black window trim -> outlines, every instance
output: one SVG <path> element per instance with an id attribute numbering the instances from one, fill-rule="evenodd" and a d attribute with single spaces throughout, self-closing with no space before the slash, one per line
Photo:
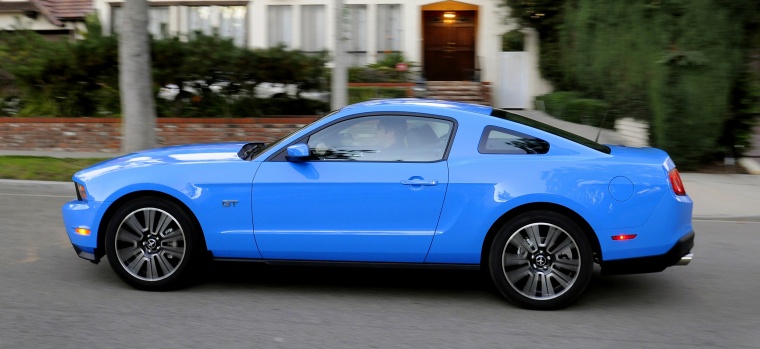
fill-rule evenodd
<path id="1" fill-rule="evenodd" d="M 501 109 L 493 108 L 490 115 L 497 118 L 513 122 L 540 130 L 570 141 L 594 150 L 607 154 L 611 154 L 611 149 L 607 146 L 596 142 L 575 134 L 547 124 Z"/>

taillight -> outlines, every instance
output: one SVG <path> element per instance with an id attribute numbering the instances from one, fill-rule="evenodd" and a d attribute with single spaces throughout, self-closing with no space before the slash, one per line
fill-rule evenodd
<path id="1" fill-rule="evenodd" d="M 673 190 L 676 195 L 682 196 L 686 195 L 685 189 L 679 173 L 677 169 L 674 168 L 668 173 L 671 186 Z"/>

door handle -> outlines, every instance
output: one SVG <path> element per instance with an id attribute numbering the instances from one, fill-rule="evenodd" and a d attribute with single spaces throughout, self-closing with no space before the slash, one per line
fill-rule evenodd
<path id="1" fill-rule="evenodd" d="M 429 186 L 433 186 L 438 184 L 438 180 L 432 180 L 430 181 L 422 179 L 412 179 L 408 180 L 402 180 L 399 182 L 403 185 L 409 185 L 416 186 L 414 185 L 420 186 L 418 185 Z"/>

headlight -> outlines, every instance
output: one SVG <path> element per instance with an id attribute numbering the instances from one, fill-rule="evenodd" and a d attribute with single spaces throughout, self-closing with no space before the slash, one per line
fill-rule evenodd
<path id="1" fill-rule="evenodd" d="M 87 200 L 87 194 L 85 188 L 85 187 L 83 184 L 75 183 L 75 186 L 78 200 L 83 201 L 83 200 Z"/>

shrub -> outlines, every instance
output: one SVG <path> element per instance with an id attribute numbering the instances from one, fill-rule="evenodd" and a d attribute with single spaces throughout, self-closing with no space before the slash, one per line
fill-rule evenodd
<path id="1" fill-rule="evenodd" d="M 502 51 L 505 52 L 524 51 L 525 39 L 525 34 L 519 30 L 515 29 L 505 33 L 502 36 Z"/>
<path id="2" fill-rule="evenodd" d="M 301 90 L 322 89 L 326 52 L 316 55 L 309 55 L 297 50 L 287 50 L 283 46 L 253 50 L 235 46 L 231 40 L 197 33 L 188 41 L 172 38 L 151 41 L 152 65 L 155 91 L 166 84 L 205 86 L 214 82 L 227 81 L 237 89 L 224 89 L 219 93 L 213 93 L 198 87 L 199 95 L 190 102 L 157 100 L 158 116 L 200 116 L 215 117 L 254 116 L 252 109 L 272 114 L 312 114 L 316 111 L 327 110 L 324 103 L 298 100 L 263 102 L 250 99 L 246 104 L 240 97 L 251 96 L 256 85 L 263 82 L 286 84 Z M 120 98 L 118 82 L 118 37 L 101 35 L 102 30 L 95 17 L 89 17 L 84 39 L 73 42 L 48 42 L 34 32 L 23 30 L 0 33 L 0 82 L 11 82 L 17 86 L 2 88 L 0 99 L 16 91 L 22 100 L 20 116 L 96 116 L 120 114 Z"/>
<path id="3" fill-rule="evenodd" d="M 543 109 L 549 114 L 558 118 L 561 118 L 569 102 L 577 99 L 582 98 L 582 94 L 578 92 L 568 91 L 559 91 L 536 97 L 537 101 L 543 102 Z M 538 108 L 542 107 L 539 102 Z"/>
<path id="4" fill-rule="evenodd" d="M 351 104 L 374 99 L 397 98 L 402 98 L 407 96 L 407 92 L 405 89 L 393 88 L 371 87 L 349 87 L 348 93 L 349 95 L 349 103 Z"/>
<path id="5" fill-rule="evenodd" d="M 614 123 L 609 112 L 610 107 L 608 103 L 602 100 L 585 98 L 571 100 L 566 106 L 562 118 L 564 120 L 596 127 L 614 128 Z"/>
<path id="6" fill-rule="evenodd" d="M 669 152 L 679 166 L 684 169 L 697 167 L 706 160 L 726 152 L 740 153 L 746 149 L 757 107 L 760 99 L 753 97 L 752 85 L 742 81 L 745 71 L 744 66 L 751 56 L 747 51 L 759 49 L 760 3 L 755 0 L 625 1 L 579 0 L 502 0 L 511 7 L 511 14 L 520 24 L 536 28 L 541 39 L 540 71 L 558 88 L 579 91 L 588 96 L 606 101 L 611 105 L 608 118 L 631 117 L 650 122 L 650 143 Z M 566 104 L 560 103 L 563 112 Z"/>
<path id="7" fill-rule="evenodd" d="M 609 104 L 605 101 L 583 97 L 581 93 L 570 91 L 560 91 L 537 97 L 537 101 L 543 102 L 546 112 L 553 116 L 566 121 L 597 127 L 614 128 L 614 112 L 612 112 Z"/>
<path id="8" fill-rule="evenodd" d="M 388 82 L 408 82 L 409 71 L 403 72 L 398 71 L 394 68 L 380 67 L 373 68 L 368 66 L 363 67 L 352 67 L 348 68 L 348 81 L 354 83 L 365 83 Z"/>

